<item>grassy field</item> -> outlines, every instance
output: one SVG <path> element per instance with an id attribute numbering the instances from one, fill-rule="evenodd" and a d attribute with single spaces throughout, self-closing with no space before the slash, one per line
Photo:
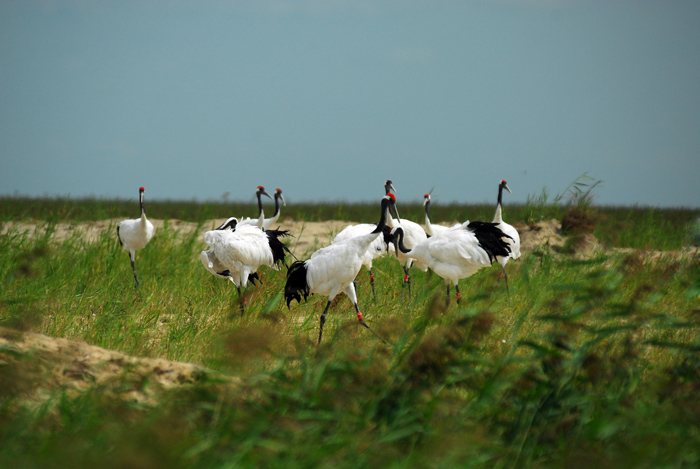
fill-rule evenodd
<path id="1" fill-rule="evenodd" d="M 461 282 L 462 303 L 444 308 L 444 283 L 430 272 L 412 271 L 413 297 L 409 299 L 401 287 L 402 270 L 394 258 L 384 257 L 375 264 L 377 299 L 372 298 L 366 271 L 359 272 L 359 299 L 366 320 L 389 345 L 358 325 L 350 301 L 340 295 L 329 313 L 322 344 L 317 348 L 318 320 L 326 300 L 315 296 L 288 309 L 282 297 L 286 271 L 261 270 L 263 285 L 248 289 L 248 310 L 242 318 L 234 287 L 206 272 L 196 257 L 205 246 L 197 234 L 184 238 L 166 225 L 136 258 L 142 286 L 135 292 L 129 262 L 110 229 L 94 244 L 77 236 L 57 245 L 49 241 L 54 224 L 67 219 L 75 222 L 135 216 L 134 201 L 0 199 L 1 220 L 47 219 L 43 234 L 32 238 L 12 231 L 0 237 L 0 325 L 8 336 L 26 331 L 82 341 L 131 355 L 196 363 L 208 368 L 193 382 L 158 391 L 156 405 L 121 398 L 125 390 L 144 388 L 149 377 L 134 377 L 125 370 L 123 379 L 76 394 L 54 386 L 41 402 L 25 400 L 25 389 L 40 381 L 42 363 L 36 355 L 0 348 L 0 467 L 547 467 L 687 467 L 700 465 L 700 267 L 697 256 L 671 254 L 650 259 L 640 251 L 612 251 L 581 261 L 573 257 L 576 236 L 592 232 L 605 246 L 669 251 L 689 245 L 689 226 L 700 210 L 609 207 L 549 203 L 544 196 L 520 206 L 507 206 L 503 216 L 512 223 L 554 218 L 565 221 L 572 248 L 557 251 L 545 245 L 509 265 L 510 295 L 497 280 L 499 269 L 495 266 Z M 146 202 L 149 217 L 203 222 L 230 214 L 255 213 L 253 204 Z M 289 206 L 284 215 L 305 220 L 342 219 L 364 222 L 376 219 L 375 204 Z M 494 206 L 435 206 L 430 208 L 433 221 L 492 219 Z M 422 221 L 422 206 L 401 206 L 401 216 Z M 243 383 L 232 387 L 227 377 L 241 377 Z"/>

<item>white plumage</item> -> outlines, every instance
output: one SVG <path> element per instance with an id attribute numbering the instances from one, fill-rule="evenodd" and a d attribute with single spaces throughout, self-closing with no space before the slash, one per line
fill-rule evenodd
<path id="1" fill-rule="evenodd" d="M 286 206 L 286 202 L 282 194 L 282 190 L 279 188 L 277 188 L 274 195 L 275 205 L 275 212 L 272 217 L 264 219 L 262 226 L 263 229 L 267 229 L 276 223 L 279 218 L 280 214 L 280 205 L 279 201 L 281 200 L 283 205 Z"/>
<path id="2" fill-rule="evenodd" d="M 372 271 L 372 264 L 374 260 L 384 255 L 391 247 L 389 237 L 388 226 L 382 230 L 382 234 L 374 239 L 362 256 L 362 263 L 369 271 L 372 292 L 375 297 L 374 275 Z M 338 233 L 332 241 L 332 244 L 337 244 L 358 236 L 365 235 L 373 232 L 376 228 L 376 224 L 359 224 L 348 226 Z"/>
<path id="3" fill-rule="evenodd" d="M 209 249 L 201 252 L 199 257 L 205 268 L 216 277 L 227 279 L 231 281 L 237 288 L 240 296 L 240 287 L 236 282 L 230 272 L 218 259 L 213 249 Z M 237 224 L 238 220 L 234 217 L 229 217 L 222 225 L 214 230 L 233 230 Z"/>
<path id="4" fill-rule="evenodd" d="M 425 194 L 424 199 L 425 215 L 425 219 L 424 223 L 425 227 L 425 231 L 428 236 L 437 236 L 450 228 L 442 225 L 435 225 L 431 223 L 429 213 L 429 209 L 431 201 L 431 197 L 430 194 Z"/>
<path id="5" fill-rule="evenodd" d="M 200 252 L 200 258 L 206 269 L 218 277 L 229 278 L 236 286 L 240 296 L 241 289 L 246 287 L 251 276 L 255 274 L 260 266 L 265 265 L 279 271 L 280 264 L 284 262 L 284 255 L 287 248 L 278 240 L 278 236 L 286 235 L 287 231 L 263 231 L 256 226 L 236 224 L 234 217 L 217 229 L 208 231 L 204 234 L 204 242 L 210 246 L 209 250 Z M 241 311 L 245 310 L 243 297 L 241 303 Z"/>
<path id="6" fill-rule="evenodd" d="M 505 279 L 507 290 L 509 290 L 508 283 L 508 277 L 504 267 L 510 258 L 517 259 L 521 256 L 520 247 L 520 239 L 517 230 L 511 225 L 503 221 L 502 216 L 502 197 L 503 189 L 506 189 L 510 193 L 512 193 L 507 184 L 506 180 L 502 180 L 499 185 L 497 205 L 495 215 L 493 221 L 509 238 L 505 238 L 509 245 L 510 253 L 508 256 L 498 256 L 497 259 L 501 267 L 501 275 L 505 277 Z"/>
<path id="7" fill-rule="evenodd" d="M 136 219 L 123 220 L 117 226 L 117 233 L 119 241 L 124 250 L 128 251 L 135 282 L 135 287 L 138 288 L 139 281 L 135 267 L 135 252 L 144 248 L 153 236 L 154 232 L 154 226 L 146 217 L 144 205 L 144 187 L 139 187 L 139 201 L 141 214 L 140 218 Z"/>
<path id="8" fill-rule="evenodd" d="M 306 261 L 297 261 L 289 267 L 285 289 L 285 295 L 288 307 L 293 299 L 301 302 L 301 294 L 306 299 L 311 292 L 328 297 L 328 301 L 320 319 L 320 326 L 318 343 L 320 344 L 327 312 L 334 297 L 341 292 L 345 292 L 353 303 L 360 323 L 369 329 L 360 311 L 353 282 L 363 264 L 363 256 L 370 246 L 381 234 L 385 226 L 389 208 L 395 201 L 394 194 L 387 194 L 381 201 L 381 217 L 379 222 L 371 232 L 357 235 L 322 248 L 317 251 Z"/>
<path id="9" fill-rule="evenodd" d="M 475 222 L 467 222 L 449 228 L 441 235 L 428 238 L 409 249 L 404 243 L 404 231 L 400 228 L 393 230 L 394 242 L 400 252 L 406 256 L 424 264 L 442 278 L 453 283 L 456 288 L 458 303 L 460 298 L 458 283 L 459 279 L 469 277 L 482 268 L 490 266 L 495 255 L 508 255 L 508 244 L 503 240 L 504 234 L 493 223 Z M 447 304 L 449 304 L 449 282 L 447 288 Z"/>
<path id="10" fill-rule="evenodd" d="M 219 262 L 229 270 L 236 283 L 244 288 L 249 274 L 256 271 L 262 264 L 279 270 L 279 267 L 275 265 L 272 253 L 270 249 L 267 235 L 259 229 L 253 226 L 239 226 L 234 231 L 224 230 L 214 230 L 204 233 L 204 242 L 210 246 Z"/>

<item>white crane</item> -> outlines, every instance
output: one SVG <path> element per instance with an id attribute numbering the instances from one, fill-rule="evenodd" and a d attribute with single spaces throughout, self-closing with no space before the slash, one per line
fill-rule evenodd
<path id="1" fill-rule="evenodd" d="M 504 267 L 510 258 L 517 259 L 521 256 L 520 247 L 520 239 L 517 230 L 511 225 L 503 221 L 502 216 L 502 197 L 503 189 L 506 189 L 510 193 L 512 193 L 504 178 L 499 184 L 497 205 L 495 215 L 493 221 L 504 234 L 508 237 L 507 241 L 510 249 L 510 254 L 507 256 L 497 256 L 497 260 L 501 267 L 501 274 L 499 274 L 499 279 L 504 275 L 507 290 L 509 293 L 508 277 Z"/>
<path id="2" fill-rule="evenodd" d="M 404 232 L 406 245 L 409 249 L 428 238 L 424 229 L 418 224 L 412 221 L 400 218 L 396 206 L 392 207 L 398 219 L 391 218 L 391 213 L 388 214 L 388 220 L 387 224 L 392 228 L 402 228 Z M 407 256 L 401 251 L 395 250 L 396 257 L 404 267 L 404 272 L 403 287 L 408 286 L 409 298 L 411 295 L 411 286 L 409 268 L 414 264 L 423 271 L 427 271 L 427 266 L 420 261 L 416 261 L 412 258 Z M 395 191 L 391 180 L 387 180 L 385 184 L 385 189 L 390 188 Z"/>
<path id="3" fill-rule="evenodd" d="M 139 281 L 135 267 L 135 252 L 144 248 L 153 236 L 154 232 L 154 226 L 146 217 L 144 205 L 144 187 L 139 187 L 139 199 L 141 215 L 138 219 L 123 220 L 117 226 L 117 235 L 120 243 L 123 247 L 123 250 L 128 250 L 135 282 L 135 288 L 139 287 Z"/>
<path id="4" fill-rule="evenodd" d="M 435 225 L 431 224 L 429 213 L 429 209 L 431 201 L 431 197 L 430 194 L 424 194 L 425 219 L 425 231 L 428 236 L 437 236 L 448 229 L 448 227 L 441 225 Z"/>
<path id="5" fill-rule="evenodd" d="M 259 214 L 258 219 L 252 219 L 248 217 L 239 221 L 238 224 L 239 227 L 246 226 L 255 226 L 263 230 L 264 218 L 264 212 L 261 197 L 263 194 L 271 199 L 273 198 L 267 193 L 262 185 L 259 185 L 256 190 L 256 196 L 258 204 Z"/>
<path id="6" fill-rule="evenodd" d="M 369 233 L 352 237 L 344 241 L 332 244 L 318 250 L 306 261 L 296 261 L 289 267 L 284 292 L 288 307 L 294 298 L 301 303 L 301 295 L 306 300 L 309 294 L 314 293 L 326 296 L 328 300 L 320 319 L 320 324 L 318 342 L 320 344 L 327 312 L 335 296 L 341 292 L 345 292 L 354 305 L 358 319 L 361 325 L 371 330 L 365 321 L 357 303 L 356 293 L 353 282 L 361 268 L 363 256 L 373 241 L 381 235 L 383 229 L 386 225 L 389 209 L 395 202 L 395 196 L 389 193 L 381 199 L 381 217 L 375 228 Z"/>
<path id="7" fill-rule="evenodd" d="M 261 265 L 265 265 L 276 270 L 280 270 L 280 264 L 284 264 L 285 253 L 290 251 L 278 238 L 287 235 L 287 231 L 268 230 L 264 231 L 255 226 L 236 224 L 232 221 L 230 225 L 225 224 L 215 230 L 207 231 L 204 235 L 204 242 L 210 246 L 210 250 L 200 252 L 200 259 L 208 270 L 219 277 L 230 278 L 237 288 L 241 301 L 241 312 L 244 312 L 245 298 L 241 296 L 241 289 L 245 289 L 251 277 L 256 278 L 255 274 Z"/>
<path id="8" fill-rule="evenodd" d="M 281 200 L 283 205 L 286 206 L 286 202 L 282 194 L 282 190 L 279 188 L 277 188 L 274 195 L 275 205 L 275 212 L 271 218 L 265 218 L 262 225 L 262 229 L 267 229 L 277 222 L 279 218 L 280 214 L 280 206 L 279 201 Z"/>
<path id="9" fill-rule="evenodd" d="M 375 240 L 371 242 L 368 248 L 362 256 L 362 264 L 368 269 L 373 296 L 376 297 L 374 281 L 375 279 L 372 270 L 372 264 L 374 260 L 384 255 L 389 250 L 391 243 L 390 228 L 386 225 L 382 231 L 382 236 L 377 236 Z M 360 235 L 365 235 L 372 232 L 376 228 L 376 224 L 358 224 L 356 225 L 350 225 L 346 227 L 335 236 L 331 243 L 336 244 Z"/>
<path id="10" fill-rule="evenodd" d="M 237 282 L 240 276 L 231 274 L 230 270 L 225 267 L 218 259 L 213 249 L 209 249 L 201 252 L 199 257 L 205 268 L 216 277 L 227 279 L 231 281 L 235 286 L 241 299 L 240 304 L 241 314 L 244 314 L 244 302 L 241 293 L 240 285 Z M 234 217 L 230 217 L 221 225 L 214 230 L 235 230 L 238 220 Z M 254 285 L 256 280 L 260 281 L 257 272 L 249 274 L 248 281 Z"/>
<path id="11" fill-rule="evenodd" d="M 450 299 L 449 294 L 451 281 L 455 286 L 458 304 L 461 298 L 458 286 L 459 279 L 469 277 L 482 268 L 490 266 L 496 256 L 507 256 L 509 252 L 508 243 L 503 239 L 507 237 L 494 223 L 476 222 L 466 222 L 449 228 L 439 236 L 431 237 L 417 244 L 411 250 L 404 245 L 404 230 L 400 227 L 392 230 L 395 245 L 397 250 L 405 255 L 423 263 L 447 282 L 447 293 L 446 304 L 449 305 Z"/>

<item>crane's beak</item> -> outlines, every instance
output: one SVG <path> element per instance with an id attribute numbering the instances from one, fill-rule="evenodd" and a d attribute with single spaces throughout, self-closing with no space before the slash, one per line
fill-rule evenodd
<path id="1" fill-rule="evenodd" d="M 286 206 L 286 202 L 282 194 L 280 193 L 278 194 L 283 204 L 283 206 Z"/>
<path id="2" fill-rule="evenodd" d="M 393 208 L 394 216 L 395 214 L 396 218 L 399 222 L 401 221 L 397 208 L 395 204 L 392 204 L 391 208 Z"/>
<path id="3" fill-rule="evenodd" d="M 505 185 L 504 183 L 504 188 L 510 193 L 512 194 L 512 192 L 506 183 Z"/>
<path id="4" fill-rule="evenodd" d="M 261 193 L 261 194 L 266 196 L 271 199 L 273 199 L 273 197 L 268 194 L 270 193 L 267 193 L 264 189 Z"/>

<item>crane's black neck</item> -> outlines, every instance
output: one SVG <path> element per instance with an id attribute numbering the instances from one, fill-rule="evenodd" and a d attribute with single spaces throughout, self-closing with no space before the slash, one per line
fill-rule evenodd
<path id="1" fill-rule="evenodd" d="M 394 239 L 395 246 L 403 253 L 406 254 L 411 251 L 405 246 L 404 241 L 404 233 L 403 229 L 399 227 L 400 228 L 395 228 Z"/>
<path id="2" fill-rule="evenodd" d="M 385 196 L 381 202 L 381 214 L 380 219 L 375 229 L 371 232 L 379 234 L 383 230 L 386 225 L 387 221 L 387 216 L 391 206 L 393 204 L 393 200 L 389 196 Z"/>
<path id="3" fill-rule="evenodd" d="M 503 189 L 504 187 L 502 183 L 500 184 L 499 185 L 499 189 L 498 193 L 497 206 L 501 206 L 502 204 L 502 197 Z"/>
<path id="4" fill-rule="evenodd" d="M 280 203 L 279 201 L 281 196 L 280 196 L 279 192 L 276 192 L 274 196 L 275 204 L 275 211 L 273 216 L 277 217 L 280 213 Z"/>
<path id="5" fill-rule="evenodd" d="M 225 221 L 222 225 L 215 229 L 218 230 L 223 230 L 231 228 L 230 229 L 234 232 L 238 222 L 238 220 L 234 217 L 232 217 Z"/>
<path id="6" fill-rule="evenodd" d="M 259 216 L 263 214 L 263 206 L 261 198 L 261 192 L 259 191 L 256 193 L 257 197 L 259 212 Z"/>

